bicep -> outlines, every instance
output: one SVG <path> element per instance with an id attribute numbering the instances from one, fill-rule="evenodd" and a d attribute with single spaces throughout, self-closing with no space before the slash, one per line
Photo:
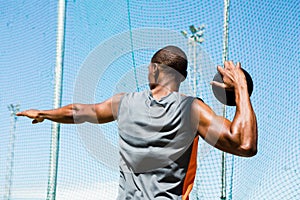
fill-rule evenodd
<path id="1" fill-rule="evenodd" d="M 117 116 L 118 112 L 118 109 L 120 101 L 123 95 L 124 94 L 118 94 L 116 95 L 115 95 L 109 99 L 101 103 L 97 104 L 95 104 L 93 109 L 96 116 L 96 120 L 91 123 L 107 123 L 115 120 Z"/>
<path id="2" fill-rule="evenodd" d="M 232 137 L 230 128 L 231 126 L 231 121 L 223 117 L 216 115 L 212 109 L 204 103 L 198 101 L 194 106 L 194 107 L 196 111 L 196 115 L 198 118 L 198 129 L 197 129 L 199 134 L 206 142 L 215 147 L 223 151 L 235 154 L 235 150 L 237 147 L 237 142 L 234 137 Z"/>

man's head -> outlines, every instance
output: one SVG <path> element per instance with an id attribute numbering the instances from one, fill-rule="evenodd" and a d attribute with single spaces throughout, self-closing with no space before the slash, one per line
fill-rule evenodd
<path id="1" fill-rule="evenodd" d="M 151 60 L 151 63 L 149 67 L 149 81 L 152 82 L 157 82 L 158 77 L 155 77 L 156 74 L 164 77 L 164 79 L 169 78 L 173 79 L 178 82 L 182 82 L 186 78 L 187 74 L 187 67 L 188 63 L 186 54 L 179 48 L 175 46 L 167 46 L 157 51 L 153 56 Z M 160 72 L 158 73 L 152 73 L 154 69 L 154 72 Z M 151 77 L 151 73 L 153 74 Z"/>

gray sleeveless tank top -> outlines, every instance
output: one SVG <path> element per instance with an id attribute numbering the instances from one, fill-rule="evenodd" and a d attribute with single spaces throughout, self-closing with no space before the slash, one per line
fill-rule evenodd
<path id="1" fill-rule="evenodd" d="M 125 94 L 120 102 L 117 121 L 119 133 L 120 161 L 119 165 L 120 173 L 118 200 L 150 200 L 154 199 L 163 200 L 175 200 L 182 199 L 186 200 L 192 188 L 196 170 L 196 162 L 198 141 L 197 130 L 197 123 L 192 119 L 191 112 L 191 107 L 194 97 L 187 97 L 177 92 L 173 92 L 160 100 L 153 99 L 151 91 L 138 92 Z"/>

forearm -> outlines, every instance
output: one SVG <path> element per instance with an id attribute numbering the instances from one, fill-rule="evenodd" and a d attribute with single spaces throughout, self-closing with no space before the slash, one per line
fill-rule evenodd
<path id="1" fill-rule="evenodd" d="M 80 114 L 82 109 L 80 105 L 81 104 L 71 104 L 57 109 L 49 110 L 41 110 L 39 113 L 39 117 L 56 122 L 61 123 L 71 124 L 78 123 L 82 123 L 85 121 L 80 117 L 79 112 Z"/>
<path id="2" fill-rule="evenodd" d="M 249 153 L 249 155 L 256 154 L 257 148 L 257 126 L 256 117 L 253 109 L 251 103 L 250 98 L 248 94 L 247 86 L 245 84 L 241 84 L 235 88 L 236 108 L 236 112 L 230 128 L 231 132 L 235 138 L 235 140 L 239 146 L 241 150 L 246 152 L 246 154 Z"/>

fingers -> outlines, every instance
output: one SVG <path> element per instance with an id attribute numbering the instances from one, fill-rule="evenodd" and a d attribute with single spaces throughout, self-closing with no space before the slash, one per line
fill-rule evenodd
<path id="1" fill-rule="evenodd" d="M 236 65 L 234 65 L 233 61 L 225 61 L 224 64 L 224 68 L 220 66 L 217 67 L 217 69 L 222 76 L 224 76 L 226 72 L 226 70 L 231 71 L 235 69 L 241 69 L 241 63 L 239 62 L 238 61 Z"/>
<path id="2" fill-rule="evenodd" d="M 225 61 L 224 64 L 224 68 L 230 70 L 235 68 L 235 66 L 233 62 L 234 61 Z"/>
<path id="3" fill-rule="evenodd" d="M 225 69 L 223 67 L 219 66 L 217 66 L 217 69 L 219 73 L 220 73 L 223 77 L 225 73 Z"/>
<path id="4" fill-rule="evenodd" d="M 35 124 L 40 123 L 44 121 L 44 119 L 34 119 L 32 122 L 32 124 Z"/>
<path id="5" fill-rule="evenodd" d="M 39 123 L 44 121 L 44 119 L 37 114 L 37 110 L 36 110 L 30 109 L 32 110 L 27 110 L 20 112 L 16 113 L 16 116 L 23 116 L 33 119 L 32 121 L 32 125 L 33 124 Z"/>
<path id="6" fill-rule="evenodd" d="M 237 80 L 239 80 L 241 68 L 241 63 L 239 62 L 238 61 L 236 65 L 232 62 L 234 61 L 225 61 L 224 63 L 224 67 L 218 66 L 217 67 L 218 72 L 221 74 L 223 81 L 224 82 L 220 82 L 212 81 L 211 84 L 212 85 L 228 90 L 232 90 L 236 84 Z"/>
<path id="7" fill-rule="evenodd" d="M 23 116 L 31 118 L 33 118 L 30 113 L 30 110 L 25 110 L 27 111 L 24 111 L 16 113 L 16 116 Z"/>
<path id="8" fill-rule="evenodd" d="M 228 63 L 231 61 L 225 61 L 224 63 L 224 67 L 225 69 L 229 69 L 230 68 L 230 64 Z"/>
<path id="9" fill-rule="evenodd" d="M 25 112 L 23 111 L 24 112 L 20 112 L 16 113 L 16 116 L 25 116 Z"/>
<path id="10" fill-rule="evenodd" d="M 39 110 L 29 109 L 31 110 L 27 110 L 16 113 L 16 116 L 25 116 L 31 118 L 37 118 L 38 116 L 38 112 L 37 111 Z"/>
<path id="11" fill-rule="evenodd" d="M 224 89 L 228 87 L 223 83 L 217 82 L 218 81 L 213 81 L 209 83 L 212 85 L 214 85 L 218 87 L 224 88 Z"/>
<path id="12" fill-rule="evenodd" d="M 220 75 L 224 75 L 225 74 L 225 70 L 229 70 L 230 72 L 230 70 L 235 68 L 235 66 L 233 62 L 234 61 L 225 61 L 224 64 L 224 68 L 220 66 L 217 66 L 217 70 L 222 74 Z M 239 64 L 240 67 L 240 63 L 237 63 L 237 68 Z"/>

